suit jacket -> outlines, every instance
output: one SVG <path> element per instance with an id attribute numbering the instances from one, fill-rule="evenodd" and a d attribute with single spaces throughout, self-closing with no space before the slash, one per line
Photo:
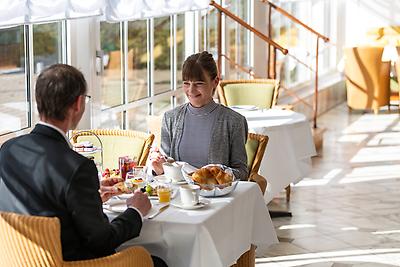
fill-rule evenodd
<path id="1" fill-rule="evenodd" d="M 116 247 L 127 240 L 139 235 L 143 223 L 139 214 L 135 209 L 128 209 L 110 223 L 103 212 L 101 199 L 99 193 L 99 184 L 96 166 L 92 161 L 77 153 L 71 149 L 62 135 L 54 129 L 38 124 L 31 133 L 10 140 L 3 144 L 0 150 L 0 210 L 24 214 L 42 216 L 59 217 L 61 225 L 61 237 L 63 256 L 64 260 L 74 260 L 89 259 L 113 254 Z"/>
<path id="2" fill-rule="evenodd" d="M 248 128 L 247 122 L 245 117 L 229 108 L 219 104 L 215 111 L 217 115 L 213 128 L 208 156 L 208 164 L 222 164 L 231 167 L 236 178 L 242 180 L 248 180 L 247 156 L 245 146 L 247 138 Z M 179 157 L 179 146 L 183 133 L 186 110 L 189 103 L 187 103 L 165 113 L 163 118 L 161 134 L 161 147 L 166 154 L 176 160 L 186 160 Z"/>

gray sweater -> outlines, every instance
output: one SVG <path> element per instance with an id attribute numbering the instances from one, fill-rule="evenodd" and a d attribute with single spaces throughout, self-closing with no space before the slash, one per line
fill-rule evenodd
<path id="1" fill-rule="evenodd" d="M 247 139 L 248 127 L 245 117 L 234 111 L 222 105 L 219 104 L 215 111 L 217 113 L 212 132 L 210 146 L 208 154 L 208 164 L 222 164 L 232 168 L 236 178 L 242 180 L 248 180 L 247 156 L 245 148 L 245 144 Z M 185 116 L 188 103 L 187 103 L 165 113 L 163 118 L 161 136 L 161 147 L 166 154 L 176 160 L 180 160 L 184 161 L 185 159 L 181 158 L 179 154 L 179 147 L 183 133 Z M 197 140 L 193 140 L 195 143 Z"/>

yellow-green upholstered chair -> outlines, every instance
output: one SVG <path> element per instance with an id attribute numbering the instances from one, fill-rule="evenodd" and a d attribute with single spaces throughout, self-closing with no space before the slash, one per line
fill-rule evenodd
<path id="1" fill-rule="evenodd" d="M 260 187 L 263 195 L 266 189 L 267 183 L 265 178 L 258 174 L 261 162 L 263 158 L 268 141 L 268 136 L 261 135 L 259 134 L 249 133 L 248 138 L 246 144 L 246 150 L 248 162 L 249 177 L 249 181 L 253 181 L 257 183 Z"/>
<path id="2" fill-rule="evenodd" d="M 277 80 L 269 79 L 256 79 L 252 80 L 222 80 L 219 85 L 218 89 L 218 93 L 219 97 L 221 103 L 227 106 L 244 105 L 253 105 L 259 108 L 263 108 L 268 109 L 272 107 L 277 104 L 277 101 L 279 89 L 279 83 Z"/>
<path id="3" fill-rule="evenodd" d="M 60 226 L 59 219 L 55 217 L 29 216 L 6 212 L 0 212 L 0 265 L 11 267 L 38 267 L 65 267 L 69 266 L 80 267 L 104 267 L 108 266 L 119 267 L 151 267 L 153 264 L 150 254 L 141 246 L 131 247 L 122 251 L 109 256 L 91 260 L 75 261 L 63 261 L 60 234 Z"/>
<path id="4" fill-rule="evenodd" d="M 139 166 L 145 166 L 150 150 L 152 144 L 154 140 L 154 135 L 142 132 L 129 130 L 105 129 L 91 129 L 93 130 L 75 131 L 72 132 L 72 143 L 87 141 L 92 142 L 95 146 L 99 146 L 99 142 L 94 134 L 101 139 L 103 150 L 103 167 L 112 169 L 114 168 L 118 168 L 118 158 L 122 156 L 128 156 L 137 159 Z M 100 162 L 99 153 L 95 153 L 94 156 L 96 162 Z"/>
<path id="5" fill-rule="evenodd" d="M 246 151 L 248 160 L 249 180 L 257 183 L 261 190 L 263 195 L 266 189 L 267 183 L 266 179 L 262 176 L 258 174 L 259 169 L 268 141 L 269 137 L 259 134 L 249 133 L 248 138 L 246 144 Z M 235 264 L 230 267 L 248 267 L 255 266 L 255 255 L 256 245 L 251 244 L 250 248 L 238 259 L 236 264 Z"/>

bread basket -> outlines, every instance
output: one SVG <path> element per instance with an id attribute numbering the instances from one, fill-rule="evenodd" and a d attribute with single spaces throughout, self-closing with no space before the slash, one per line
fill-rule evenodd
<path id="1" fill-rule="evenodd" d="M 213 166 L 217 166 L 221 168 L 227 173 L 231 174 L 233 177 L 233 181 L 227 184 L 201 184 L 194 181 L 193 180 L 191 174 L 198 169 L 194 167 L 189 164 L 185 164 L 182 168 L 182 173 L 186 181 L 190 184 L 196 184 L 200 186 L 201 187 L 200 194 L 201 196 L 208 197 L 214 197 L 223 196 L 228 194 L 235 190 L 236 187 L 238 183 L 238 180 L 236 180 L 234 175 L 231 169 L 230 168 L 223 165 L 217 164 L 210 164 L 203 167 Z"/>

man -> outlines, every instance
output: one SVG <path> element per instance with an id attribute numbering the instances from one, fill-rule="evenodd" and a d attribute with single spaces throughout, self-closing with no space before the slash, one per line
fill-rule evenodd
<path id="1" fill-rule="evenodd" d="M 112 193 L 108 192 L 102 192 L 101 198 L 99 192 L 99 183 L 95 164 L 90 160 L 72 150 L 66 135 L 67 130 L 75 129 L 85 110 L 86 89 L 86 82 L 81 72 L 71 66 L 56 63 L 39 74 L 36 85 L 36 99 L 40 120 L 31 133 L 10 140 L 4 143 L 0 150 L 0 210 L 32 215 L 55 217 L 60 218 L 63 257 L 66 261 L 89 259 L 113 254 L 118 246 L 125 241 L 138 236 L 142 226 L 142 216 L 146 215 L 151 207 L 148 196 L 140 192 L 135 192 L 131 198 L 127 200 L 128 209 L 110 223 L 102 211 L 102 200 L 108 199 Z M 109 188 L 110 184 L 104 184 L 104 188 Z"/>

